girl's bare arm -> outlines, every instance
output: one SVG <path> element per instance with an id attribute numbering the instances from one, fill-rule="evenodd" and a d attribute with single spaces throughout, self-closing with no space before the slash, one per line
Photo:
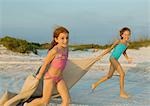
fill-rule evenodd
<path id="1" fill-rule="evenodd" d="M 98 56 L 99 59 L 111 51 L 120 41 L 118 40 L 116 40 L 112 45 L 111 47 L 104 50 L 101 55 Z"/>
<path id="2" fill-rule="evenodd" d="M 126 54 L 126 49 L 123 53 L 124 56 L 128 62 L 129 63 L 133 62 L 132 61 L 132 58 L 128 57 L 127 52 Z"/>
<path id="3" fill-rule="evenodd" d="M 52 61 L 55 56 L 57 52 L 55 49 L 51 49 L 48 53 L 45 59 L 44 58 L 44 62 L 39 72 L 36 77 L 36 78 L 40 79 L 45 71 L 46 68 L 48 64 Z"/>

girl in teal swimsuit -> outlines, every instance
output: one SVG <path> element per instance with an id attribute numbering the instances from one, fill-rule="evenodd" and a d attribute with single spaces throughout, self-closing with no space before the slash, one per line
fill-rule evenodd
<path id="1" fill-rule="evenodd" d="M 120 58 L 121 54 L 123 54 L 129 63 L 133 60 L 127 56 L 126 52 L 128 45 L 128 43 L 127 43 L 130 37 L 131 33 L 130 29 L 126 27 L 122 28 L 120 31 L 120 35 L 121 39 L 114 42 L 112 46 L 104 51 L 98 58 L 99 59 L 103 57 L 104 55 L 108 53 L 113 49 L 113 51 L 109 59 L 110 61 L 110 68 L 108 74 L 100 79 L 96 82 L 92 84 L 92 90 L 94 90 L 98 85 L 107 80 L 110 79 L 115 71 L 116 70 L 120 75 L 120 97 L 127 98 L 128 98 L 128 94 L 125 92 L 124 87 L 124 80 L 125 74 L 123 69 L 118 60 Z"/>

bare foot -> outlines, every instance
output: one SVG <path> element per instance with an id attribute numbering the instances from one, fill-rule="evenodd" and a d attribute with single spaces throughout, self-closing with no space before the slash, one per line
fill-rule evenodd
<path id="1" fill-rule="evenodd" d="M 96 87 L 96 84 L 94 82 L 91 86 L 91 87 L 93 91 Z"/>
<path id="2" fill-rule="evenodd" d="M 120 98 L 121 97 L 126 99 L 130 97 L 129 96 L 126 92 L 121 92 L 120 94 Z"/>

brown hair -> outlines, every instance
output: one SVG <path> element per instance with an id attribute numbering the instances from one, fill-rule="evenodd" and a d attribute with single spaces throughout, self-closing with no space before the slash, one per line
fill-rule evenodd
<path id="1" fill-rule="evenodd" d="M 127 27 L 125 27 L 120 30 L 120 35 L 121 39 L 123 39 L 122 35 L 125 31 L 129 31 L 131 34 L 131 30 Z"/>
<path id="2" fill-rule="evenodd" d="M 48 51 L 52 49 L 56 44 L 57 46 L 57 42 L 55 42 L 55 38 L 58 38 L 59 34 L 62 33 L 68 33 L 69 35 L 69 31 L 65 28 L 61 26 L 57 28 L 56 28 L 53 33 L 53 39 L 50 45 L 50 47 Z"/>

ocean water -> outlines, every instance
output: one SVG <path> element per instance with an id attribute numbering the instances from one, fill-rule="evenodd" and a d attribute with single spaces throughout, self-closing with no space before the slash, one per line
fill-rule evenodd
<path id="1" fill-rule="evenodd" d="M 132 68 L 128 68 L 125 79 L 125 87 L 126 91 L 130 96 L 130 98 L 128 99 L 123 99 L 119 97 L 119 76 L 114 76 L 109 80 L 103 83 L 97 87 L 94 91 L 93 93 L 91 90 L 91 84 L 96 81 L 100 78 L 106 74 L 106 72 L 90 71 L 74 86 L 71 90 L 72 99 L 74 103 L 86 104 L 90 106 L 150 106 L 150 62 L 146 63 L 141 63 L 137 65 L 137 67 Z"/>
<path id="2" fill-rule="evenodd" d="M 137 59 L 135 63 L 137 65 L 134 67 L 124 67 L 122 68 L 126 69 L 125 86 L 126 92 L 130 95 L 130 99 L 123 99 L 119 97 L 119 76 L 114 76 L 109 80 L 105 82 L 100 85 L 92 92 L 91 88 L 91 84 L 96 81 L 107 73 L 109 67 L 107 66 L 103 66 L 104 70 L 99 69 L 96 67 L 103 67 L 99 65 L 102 63 L 109 63 L 107 59 L 108 57 L 107 55 L 102 61 L 98 62 L 91 67 L 90 71 L 85 74 L 80 80 L 80 81 L 76 83 L 70 91 L 71 99 L 72 99 L 72 103 L 77 105 L 94 106 L 150 106 L 150 62 L 149 57 L 146 56 L 148 55 L 141 55 L 144 57 L 140 57 L 145 60 L 140 61 L 140 59 Z M 7 72 L 2 71 L 2 69 L 7 67 L 0 68 L 0 97 L 3 93 L 7 89 L 12 92 L 19 92 L 22 86 L 26 76 L 31 73 L 30 70 L 26 71 L 25 72 L 22 68 L 22 71 L 18 71 L 16 70 L 17 68 L 12 72 L 13 66 L 7 66 L 8 70 Z M 78 51 L 74 52 L 70 52 L 70 57 L 73 58 L 79 58 L 92 56 L 94 54 L 90 51 L 83 52 L 81 51 Z M 55 102 L 60 102 L 59 98 L 58 100 L 52 100 L 52 102 L 57 103 Z M 41 56 L 45 57 L 45 52 L 42 51 L 42 52 Z M 126 63 L 124 60 L 120 60 L 121 62 Z M 20 70 L 21 66 L 20 66 L 14 66 L 19 68 Z M 138 53 L 135 55 L 140 56 L 140 55 L 137 55 Z"/>

